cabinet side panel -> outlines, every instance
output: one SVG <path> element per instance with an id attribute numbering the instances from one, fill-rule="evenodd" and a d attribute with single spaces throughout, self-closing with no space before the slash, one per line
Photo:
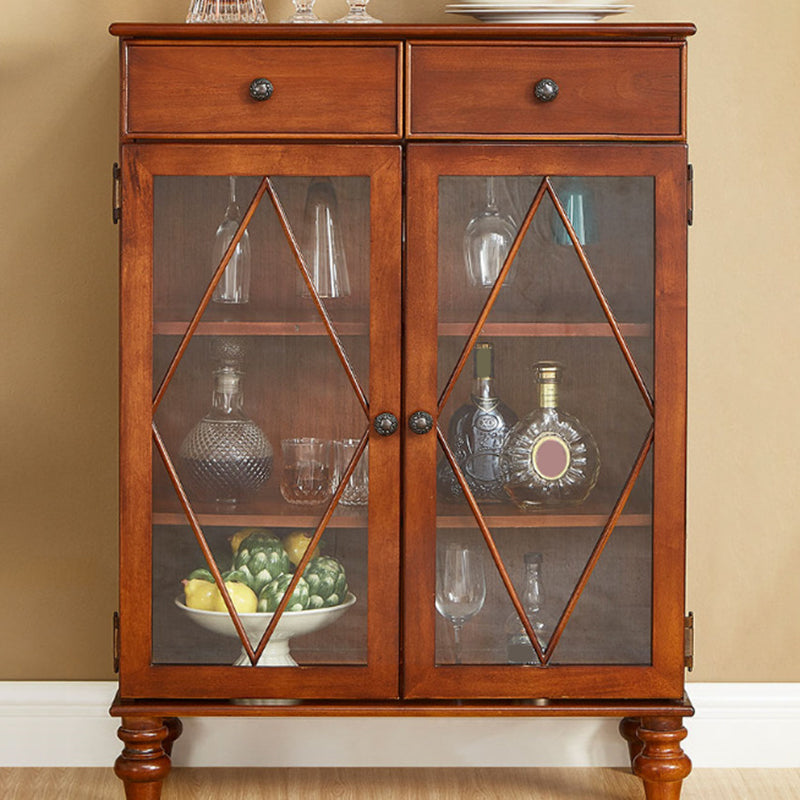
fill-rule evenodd
<path id="1" fill-rule="evenodd" d="M 654 516 L 654 581 L 653 591 L 654 665 L 674 687 L 671 697 L 681 697 L 683 689 L 684 588 L 685 584 L 686 468 L 687 317 L 686 266 L 687 232 L 686 222 L 687 166 L 686 147 L 676 145 L 665 153 L 662 170 L 656 175 L 657 196 L 656 217 L 656 297 L 655 320 L 656 351 L 655 396 L 656 411 L 655 430 L 656 452 L 654 482 L 656 489 Z"/>
<path id="2" fill-rule="evenodd" d="M 121 225 L 120 324 L 120 597 L 121 694 L 125 696 L 129 678 L 149 662 L 150 584 L 151 561 L 149 547 L 151 520 L 150 489 L 151 485 L 152 323 L 152 178 L 140 159 L 139 147 L 125 145 L 122 149 L 122 170 L 121 185 L 123 214 Z"/>

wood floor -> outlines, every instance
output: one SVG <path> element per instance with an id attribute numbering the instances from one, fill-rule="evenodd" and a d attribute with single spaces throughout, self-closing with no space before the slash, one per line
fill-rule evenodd
<path id="1" fill-rule="evenodd" d="M 329 800 L 503 800 L 644 800 L 640 782 L 626 771 L 613 769 L 320 769 L 218 769 L 174 769 L 165 785 L 161 800 Z M 121 785 L 110 769 L 0 768 L 0 799 L 5 800 L 125 800 Z M 751 769 L 701 769 L 694 771 L 684 785 L 682 800 L 800 800 L 800 769 L 771 770 Z"/>

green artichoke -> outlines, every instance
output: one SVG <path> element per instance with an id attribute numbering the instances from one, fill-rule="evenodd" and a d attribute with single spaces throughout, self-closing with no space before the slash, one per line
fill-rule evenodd
<path id="1" fill-rule="evenodd" d="M 348 586 L 344 568 L 340 562 L 334 558 L 326 556 L 322 556 L 310 560 L 303 574 L 309 589 L 309 599 L 308 608 L 311 609 L 336 606 L 344 602 L 348 590 Z"/>
<path id="2" fill-rule="evenodd" d="M 251 581 L 252 579 L 248 571 L 241 569 L 231 569 L 222 573 L 223 580 L 227 583 L 229 582 L 242 583 L 248 586 L 252 589 Z"/>
<path id="3" fill-rule="evenodd" d="M 292 578 L 292 574 L 282 574 L 261 589 L 259 594 L 257 611 L 262 612 L 274 612 L 277 608 L 285 593 Z M 300 577 L 297 585 L 287 605 L 285 610 L 289 612 L 302 611 L 309 607 L 309 587 L 304 578 Z"/>
<path id="4" fill-rule="evenodd" d="M 241 542 L 233 563 L 233 569 L 240 577 L 241 582 L 245 582 L 258 595 L 263 588 L 282 574 L 291 572 L 291 565 L 288 557 L 278 537 L 255 531 Z"/>
<path id="5" fill-rule="evenodd" d="M 202 580 L 214 583 L 214 578 L 211 572 L 206 568 L 197 568 L 191 572 L 188 576 L 186 580 L 190 581 L 195 579 Z"/>

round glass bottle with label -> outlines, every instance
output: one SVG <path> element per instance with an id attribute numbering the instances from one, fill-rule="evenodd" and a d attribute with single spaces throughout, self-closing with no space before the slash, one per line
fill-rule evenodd
<path id="1" fill-rule="evenodd" d="M 534 365 L 535 379 L 538 386 L 539 406 L 511 429 L 501 452 L 500 467 L 504 490 L 514 503 L 523 510 L 548 505 L 554 506 L 579 504 L 585 500 L 597 482 L 600 465 L 597 445 L 588 430 L 578 419 L 558 408 L 558 389 L 563 367 L 556 362 L 542 361 Z"/>
<path id="2" fill-rule="evenodd" d="M 494 365 L 493 344 L 483 341 L 477 343 L 474 350 L 474 378 L 470 401 L 455 411 L 449 425 L 448 442 L 457 463 L 475 499 L 480 501 L 495 502 L 505 499 L 499 468 L 499 458 L 502 445 L 509 430 L 517 421 L 518 417 L 497 395 L 494 384 Z M 437 480 L 443 497 L 452 499 L 464 497 L 461 487 L 448 461 L 443 458 L 439 464 Z"/>

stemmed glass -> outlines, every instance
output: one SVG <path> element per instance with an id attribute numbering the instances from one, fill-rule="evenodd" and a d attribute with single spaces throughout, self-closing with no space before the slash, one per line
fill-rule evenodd
<path id="1" fill-rule="evenodd" d="M 292 0 L 295 7 L 295 14 L 282 22 L 289 23 L 323 23 L 324 21 L 317 16 L 313 11 L 313 7 L 316 0 Z"/>
<path id="2" fill-rule="evenodd" d="M 496 177 L 488 176 L 486 187 L 486 205 L 483 211 L 471 220 L 466 227 L 463 240 L 463 249 L 469 283 L 473 286 L 491 288 L 496 281 L 516 234 L 516 225 L 511 217 L 499 211 L 496 199 Z M 503 285 L 509 285 L 513 280 L 513 272 L 510 271 Z"/>
<path id="3" fill-rule="evenodd" d="M 335 23 L 380 23 L 381 20 L 374 18 L 366 12 L 366 6 L 370 0 L 347 0 L 349 9 L 347 15 L 336 20 Z"/>
<path id="4" fill-rule="evenodd" d="M 482 562 L 479 555 L 461 543 L 450 542 L 439 556 L 437 564 L 436 603 L 437 612 L 452 624 L 454 633 L 455 663 L 460 664 L 462 660 L 461 630 L 464 624 L 481 610 L 485 600 L 486 588 Z"/>
<path id="5" fill-rule="evenodd" d="M 251 251 L 248 231 L 245 230 L 234 251 L 212 295 L 212 300 L 217 303 L 236 304 L 243 304 L 249 301 Z M 216 231 L 213 252 L 213 261 L 215 268 L 219 265 L 242 220 L 242 214 L 236 199 L 236 180 L 234 176 L 229 176 L 229 200 L 222 221 Z"/>

